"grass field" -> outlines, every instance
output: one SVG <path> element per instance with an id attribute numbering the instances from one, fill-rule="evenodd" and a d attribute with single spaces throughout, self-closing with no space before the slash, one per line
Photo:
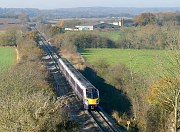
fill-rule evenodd
<path id="1" fill-rule="evenodd" d="M 4 30 L 0 30 L 0 35 L 3 34 L 5 34 L 5 31 Z"/>
<path id="2" fill-rule="evenodd" d="M 0 73 L 1 73 L 9 68 L 14 64 L 16 63 L 16 53 L 15 48 L 9 47 L 0 47 Z"/>
<path id="3" fill-rule="evenodd" d="M 166 52 L 163 50 L 138 50 L 120 49 L 85 49 L 81 51 L 81 55 L 85 58 L 86 62 L 90 63 L 91 64 L 96 65 L 96 62 L 102 60 L 100 59 L 105 59 L 107 63 L 108 63 L 111 65 L 120 64 L 124 64 L 129 68 L 130 68 L 135 72 L 145 75 L 150 75 L 157 71 L 157 64 L 162 60 L 164 60 L 165 55 L 166 57 Z"/>
<path id="4" fill-rule="evenodd" d="M 123 35 L 122 31 L 118 30 L 119 31 L 106 31 L 100 32 L 98 33 L 102 36 L 104 36 L 114 41 L 118 41 L 122 36 Z"/>

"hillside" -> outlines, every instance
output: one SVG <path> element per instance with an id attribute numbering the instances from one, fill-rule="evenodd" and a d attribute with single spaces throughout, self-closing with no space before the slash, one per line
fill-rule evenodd
<path id="1" fill-rule="evenodd" d="M 87 18 L 91 18 L 113 17 L 131 17 L 140 14 L 144 12 L 180 12 L 180 7 L 171 7 L 167 8 L 163 7 L 159 8 L 145 8 L 127 7 L 78 7 L 76 8 L 68 8 L 50 9 L 46 9 L 42 10 L 33 8 L 0 8 L 0 17 L 13 17 L 17 18 L 18 16 L 18 14 L 25 13 L 29 15 L 30 16 L 41 16 L 45 15 L 47 19 L 48 18 Z"/>

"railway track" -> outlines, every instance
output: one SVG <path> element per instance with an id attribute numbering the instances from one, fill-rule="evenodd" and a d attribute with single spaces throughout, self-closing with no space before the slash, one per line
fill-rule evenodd
<path id="1" fill-rule="evenodd" d="M 62 73 L 61 73 L 57 64 L 57 61 L 59 57 L 58 58 L 57 54 L 54 53 L 53 50 L 49 44 L 43 39 L 42 40 L 42 44 L 40 46 L 48 55 L 49 62 L 47 62 L 48 69 L 50 74 L 53 78 L 55 82 L 55 90 L 58 98 L 59 97 L 65 95 L 67 92 L 68 94 L 68 90 L 67 87 L 69 87 L 69 85 L 68 85 L 66 80 Z"/>
<path id="2" fill-rule="evenodd" d="M 98 109 L 93 111 L 88 111 L 88 112 L 91 116 L 99 128 L 101 132 L 121 132 L 121 131 L 114 127 L 113 122 L 112 124 L 112 120 L 111 122 L 109 118 L 99 106 Z"/>
<path id="3" fill-rule="evenodd" d="M 61 74 L 61 73 L 57 64 L 57 61 L 59 57 L 54 51 L 51 46 L 48 42 L 46 42 L 45 38 L 41 35 L 40 34 L 42 43 L 40 44 L 39 44 L 42 49 L 49 55 L 49 59 L 51 60 L 51 64 L 53 65 L 53 69 L 51 69 L 53 72 L 53 74 L 52 74 L 56 84 L 55 90 L 57 94 L 58 97 L 65 94 L 67 92 L 66 90 L 67 82 L 63 76 L 62 74 L 61 77 L 57 77 L 60 76 L 57 74 Z M 92 119 L 93 119 L 95 123 L 98 128 L 94 131 L 109 132 L 124 132 L 122 131 L 117 129 L 114 125 L 110 118 L 108 116 L 102 109 L 101 107 L 98 107 L 98 109 L 93 111 L 89 111 L 87 112 Z M 64 89 L 62 94 L 61 90 L 62 88 Z"/>

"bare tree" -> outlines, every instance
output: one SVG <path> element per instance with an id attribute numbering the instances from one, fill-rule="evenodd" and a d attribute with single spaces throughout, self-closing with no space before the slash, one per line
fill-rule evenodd
<path id="1" fill-rule="evenodd" d="M 179 48 L 180 42 L 180 38 L 179 36 L 180 32 L 177 30 L 171 30 L 171 28 L 168 32 L 168 36 L 167 43 L 169 44 L 170 48 L 171 49 L 167 51 L 167 57 L 168 59 L 164 62 L 166 62 L 166 66 L 165 66 L 161 64 L 158 66 L 160 67 L 162 71 L 159 73 L 163 73 L 159 75 L 160 79 L 158 81 L 154 81 L 154 82 L 151 87 L 149 93 L 149 99 L 150 103 L 155 104 L 157 104 L 161 106 L 166 110 L 171 113 L 172 111 L 174 114 L 174 119 L 173 117 L 174 123 L 173 130 L 176 132 L 178 127 L 178 113 L 180 105 L 180 61 L 180 55 L 179 51 L 180 47 Z"/>

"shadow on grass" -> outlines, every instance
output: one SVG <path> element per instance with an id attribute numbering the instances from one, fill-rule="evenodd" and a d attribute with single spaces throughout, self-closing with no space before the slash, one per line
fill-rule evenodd
<path id="1" fill-rule="evenodd" d="M 86 69 L 81 73 L 99 90 L 100 94 L 100 104 L 107 113 L 112 114 L 113 110 L 117 111 L 121 113 L 131 114 L 131 104 L 129 99 L 123 93 L 123 92 L 110 85 L 106 83 L 105 84 L 105 80 L 98 76 L 95 71 L 91 68 L 90 67 L 86 67 Z"/>

